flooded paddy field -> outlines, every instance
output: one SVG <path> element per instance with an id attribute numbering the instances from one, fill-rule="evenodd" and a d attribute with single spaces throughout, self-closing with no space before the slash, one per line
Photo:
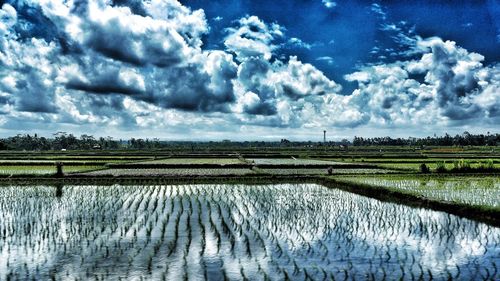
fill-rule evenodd
<path id="1" fill-rule="evenodd" d="M 357 184 L 363 184 L 377 187 L 383 187 L 407 193 L 414 194 L 430 199 L 434 200 L 494 208 L 500 211 L 500 177 L 493 175 L 469 176 L 452 176 L 444 177 L 440 176 L 412 175 L 380 175 L 374 176 L 366 175 L 356 176 L 357 177 L 348 176 L 336 178 L 340 181 Z"/>
<path id="2" fill-rule="evenodd" d="M 288 280 L 417 279 L 499 280 L 500 276 L 500 229 L 481 223 L 445 213 L 379 201 L 336 189 L 327 188 L 316 184 L 220 185 L 195 184 L 191 185 L 158 185 L 66 186 L 62 187 L 42 186 L 0 186 L 0 279 L 71 280 L 81 279 L 208 280 Z"/>

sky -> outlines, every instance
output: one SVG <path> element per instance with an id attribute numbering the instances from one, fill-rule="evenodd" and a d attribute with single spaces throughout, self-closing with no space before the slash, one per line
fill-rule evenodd
<path id="1" fill-rule="evenodd" d="M 99 136 L 157 138 L 168 140 L 278 140 L 282 138 L 293 140 L 322 140 L 324 129 L 331 140 L 361 136 L 421 137 L 435 134 L 471 132 L 476 133 L 499 132 L 500 117 L 500 1 L 344 1 L 322 0 L 295 1 L 287 0 L 270 1 L 128 0 L 19 0 L 0 2 L 0 136 L 10 136 L 22 133 L 49 135 L 58 131 Z"/>

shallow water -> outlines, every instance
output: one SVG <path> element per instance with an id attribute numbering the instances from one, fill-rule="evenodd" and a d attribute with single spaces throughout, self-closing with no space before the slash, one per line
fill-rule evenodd
<path id="1" fill-rule="evenodd" d="M 485 279 L 500 280 L 500 229 L 445 213 L 387 203 L 342 191 L 313 184 L 283 184 L 279 185 L 259 185 L 99 186 L 67 186 L 60 188 L 45 186 L 20 187 L 16 186 L 0 187 L 0 279 L 43 279 L 70 280 L 76 279 L 219 280 L 226 278 L 233 280 L 272 280 L 389 279 L 403 278 L 480 280 Z"/>

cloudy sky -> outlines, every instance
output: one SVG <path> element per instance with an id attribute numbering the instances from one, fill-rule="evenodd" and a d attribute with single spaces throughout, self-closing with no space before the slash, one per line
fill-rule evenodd
<path id="1" fill-rule="evenodd" d="M 164 0 L 19 0 L 0 2 L 0 137 L 30 132 L 45 135 L 58 131 L 119 137 L 158 137 L 164 139 L 193 140 L 248 139 L 278 140 L 282 138 L 297 140 L 320 140 L 325 129 L 331 139 L 357 136 L 423 136 L 435 134 L 470 132 L 498 132 L 500 118 L 500 1 L 343 1 L 321 0 L 296 1 Z"/>

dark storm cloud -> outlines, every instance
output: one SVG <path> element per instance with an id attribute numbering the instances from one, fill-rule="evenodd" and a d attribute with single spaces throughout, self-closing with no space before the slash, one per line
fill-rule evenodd
<path id="1" fill-rule="evenodd" d="M 54 103 L 53 90 L 45 85 L 42 80 L 43 79 L 36 70 L 29 68 L 27 69 L 23 69 L 23 80 L 18 81 L 15 93 L 17 110 L 36 113 L 56 113 L 57 109 Z"/>
<path id="2" fill-rule="evenodd" d="M 112 84 L 115 81 L 112 77 L 111 80 L 106 81 L 105 79 L 97 81 L 91 84 L 89 83 L 84 83 L 80 81 L 69 81 L 66 85 L 66 89 L 71 89 L 83 91 L 91 93 L 100 94 L 107 94 L 118 93 L 128 95 L 133 95 L 138 93 L 138 91 L 127 86 L 123 86 Z"/>
<path id="3" fill-rule="evenodd" d="M 215 111 L 228 112 L 230 104 L 235 101 L 235 96 L 233 90 L 232 79 L 236 78 L 236 67 L 233 62 L 227 60 L 231 58 L 227 54 L 213 53 L 208 55 L 204 65 L 191 65 L 184 67 L 174 67 L 167 70 L 157 69 L 154 71 L 150 81 L 154 81 L 151 92 L 145 96 L 144 100 L 152 102 L 164 108 L 176 108 L 191 111 L 211 112 Z M 206 67 L 211 71 L 202 71 Z"/>
<path id="4" fill-rule="evenodd" d="M 244 109 L 246 114 L 247 113 L 253 115 L 258 115 L 269 116 L 277 114 L 277 110 L 275 104 L 268 101 L 266 102 L 260 102 L 253 104 L 249 104 L 245 105 Z"/>
<path id="5" fill-rule="evenodd" d="M 72 89 L 99 94 L 106 94 L 119 93 L 127 95 L 138 95 L 145 92 L 144 86 L 140 74 L 131 70 L 126 71 L 121 66 L 116 64 L 111 61 L 103 59 L 94 59 L 81 70 L 85 81 L 80 80 L 83 77 L 76 77 L 72 76 L 68 77 L 68 81 L 65 85 L 67 89 Z"/>

